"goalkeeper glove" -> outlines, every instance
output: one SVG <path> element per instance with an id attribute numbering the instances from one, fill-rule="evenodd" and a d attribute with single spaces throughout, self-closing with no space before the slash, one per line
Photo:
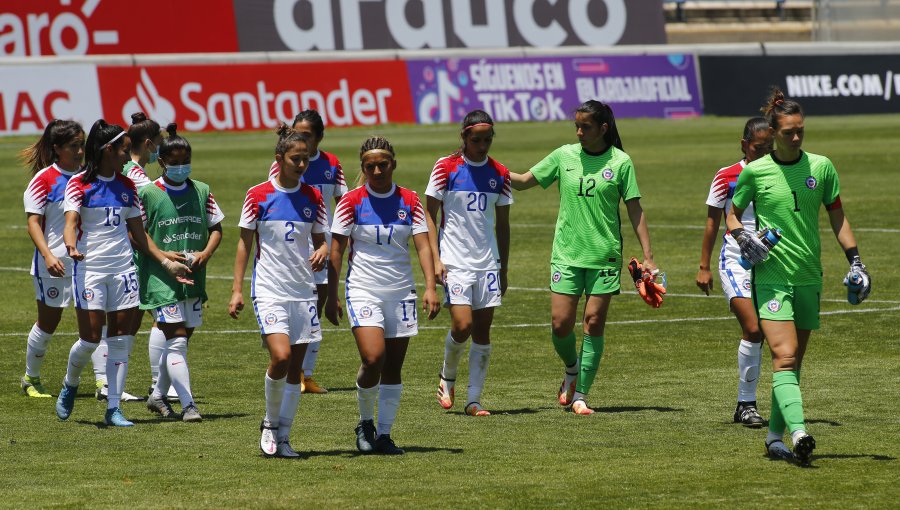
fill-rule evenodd
<path id="1" fill-rule="evenodd" d="M 853 305 L 859 304 L 867 298 L 871 290 L 871 278 L 865 266 L 861 261 L 859 255 L 853 257 L 850 269 L 842 283 L 847 287 L 849 303 Z"/>
<path id="2" fill-rule="evenodd" d="M 665 286 L 655 282 L 659 270 L 652 272 L 644 269 L 642 265 L 636 258 L 632 257 L 628 267 L 638 293 L 650 307 L 659 308 L 662 304 L 663 300 L 663 296 L 666 292 Z"/>
<path id="3" fill-rule="evenodd" d="M 742 267 L 749 269 L 755 265 L 767 259 L 769 251 L 780 239 L 781 235 L 780 230 L 767 228 L 755 233 L 742 228 L 731 230 L 731 235 L 738 243 L 741 253 L 741 260 L 739 261 Z"/>

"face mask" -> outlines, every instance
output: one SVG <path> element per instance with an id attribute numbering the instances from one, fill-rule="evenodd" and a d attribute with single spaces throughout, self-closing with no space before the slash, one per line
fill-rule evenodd
<path id="1" fill-rule="evenodd" d="M 149 155 L 149 164 L 155 163 L 158 159 L 159 153 L 159 147 L 157 146 L 156 150 Z"/>
<path id="2" fill-rule="evenodd" d="M 170 165 L 165 168 L 165 175 L 174 182 L 178 183 L 182 183 L 190 176 L 191 170 L 191 165 L 189 164 L 177 165 Z"/>

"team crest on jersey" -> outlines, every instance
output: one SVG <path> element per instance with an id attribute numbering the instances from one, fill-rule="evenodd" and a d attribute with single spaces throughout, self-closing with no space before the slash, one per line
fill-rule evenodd
<path id="1" fill-rule="evenodd" d="M 805 183 L 808 188 L 812 190 L 816 189 L 817 185 L 817 180 L 815 177 L 811 176 L 806 179 Z"/>
<path id="2" fill-rule="evenodd" d="M 363 319 L 367 319 L 371 317 L 373 314 L 373 310 L 368 306 L 363 306 L 360 310 L 360 315 Z"/>
<path id="3" fill-rule="evenodd" d="M 267 325 L 274 325 L 277 321 L 277 317 L 275 313 L 269 313 L 265 316 L 264 320 Z"/>
<path id="4" fill-rule="evenodd" d="M 779 311 L 780 310 L 782 306 L 780 302 L 776 299 L 771 299 L 767 304 L 767 308 L 770 312 L 774 313 Z"/>
<path id="5" fill-rule="evenodd" d="M 55 287 L 49 287 L 47 291 L 47 294 L 49 298 L 54 299 L 58 297 L 59 295 L 59 289 Z"/>
<path id="6" fill-rule="evenodd" d="M 121 195 L 121 197 L 124 203 L 127 204 L 129 203 L 129 196 L 127 193 L 123 192 Z"/>
<path id="7" fill-rule="evenodd" d="M 489 185 L 491 189 L 496 189 L 498 183 L 496 179 L 491 178 L 488 182 Z"/>
<path id="8" fill-rule="evenodd" d="M 304 207 L 303 212 L 304 216 L 307 218 L 311 218 L 313 213 L 312 209 L 308 207 Z"/>
<path id="9" fill-rule="evenodd" d="M 463 289 L 462 285 L 458 283 L 453 283 L 455 284 L 451 285 L 450 290 L 451 294 L 458 296 L 462 294 L 463 290 Z"/>
<path id="10" fill-rule="evenodd" d="M 752 287 L 751 282 L 749 279 L 745 279 L 742 284 L 744 290 L 750 291 Z"/>
<path id="11" fill-rule="evenodd" d="M 174 315 L 178 312 L 178 308 L 176 304 L 170 304 L 165 307 L 165 313 L 166 313 L 170 315 Z"/>
<path id="12" fill-rule="evenodd" d="M 400 220 L 406 220 L 407 216 L 407 212 L 403 209 L 399 209 L 401 210 L 398 210 L 397 215 Z"/>
<path id="13" fill-rule="evenodd" d="M 555 271 L 552 275 L 552 280 L 554 283 L 558 283 L 561 279 L 562 276 L 560 272 L 559 271 Z"/>
<path id="14" fill-rule="evenodd" d="M 606 180 L 612 180 L 614 176 L 614 175 L 613 171 L 609 168 L 605 168 L 602 173 L 602 177 Z"/>
<path id="15" fill-rule="evenodd" d="M 83 290 L 82 295 L 83 298 L 88 301 L 92 301 L 94 297 L 94 293 L 92 289 L 88 288 Z"/>
<path id="16" fill-rule="evenodd" d="M 331 179 L 333 174 L 332 174 L 331 170 L 325 170 L 324 173 L 324 177 L 329 180 Z"/>

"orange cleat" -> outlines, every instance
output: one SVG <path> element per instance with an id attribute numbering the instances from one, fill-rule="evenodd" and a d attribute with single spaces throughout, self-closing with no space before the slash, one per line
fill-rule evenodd
<path id="1" fill-rule="evenodd" d="M 577 415 L 590 415 L 596 412 L 587 406 L 584 400 L 580 399 L 573 403 L 571 408 L 573 413 Z"/>
<path id="2" fill-rule="evenodd" d="M 465 409 L 465 414 L 472 416 L 489 416 L 490 412 L 486 410 L 482 407 L 480 403 L 476 402 L 468 403 Z"/>
<path id="3" fill-rule="evenodd" d="M 316 394 L 324 394 L 328 393 L 328 390 L 322 387 L 311 377 L 305 377 L 305 375 L 301 384 L 301 393 Z"/>
<path id="4" fill-rule="evenodd" d="M 437 393 L 437 397 L 440 405 L 443 409 L 447 410 L 451 409 L 454 403 L 455 395 L 455 391 L 453 383 L 455 381 L 449 381 L 441 377 Z"/>

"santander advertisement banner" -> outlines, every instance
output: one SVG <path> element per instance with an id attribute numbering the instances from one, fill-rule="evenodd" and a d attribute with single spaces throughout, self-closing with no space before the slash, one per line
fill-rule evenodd
<path id="1" fill-rule="evenodd" d="M 405 64 L 399 61 L 368 61 L 347 63 L 307 63 L 130 67 L 97 67 L 103 110 L 108 121 L 125 125 L 129 124 L 131 112 L 143 111 L 162 125 L 174 121 L 185 131 L 227 130 L 234 131 L 272 129 L 282 122 L 290 123 L 296 113 L 304 109 L 317 109 L 327 125 L 333 127 L 415 122 Z"/>

